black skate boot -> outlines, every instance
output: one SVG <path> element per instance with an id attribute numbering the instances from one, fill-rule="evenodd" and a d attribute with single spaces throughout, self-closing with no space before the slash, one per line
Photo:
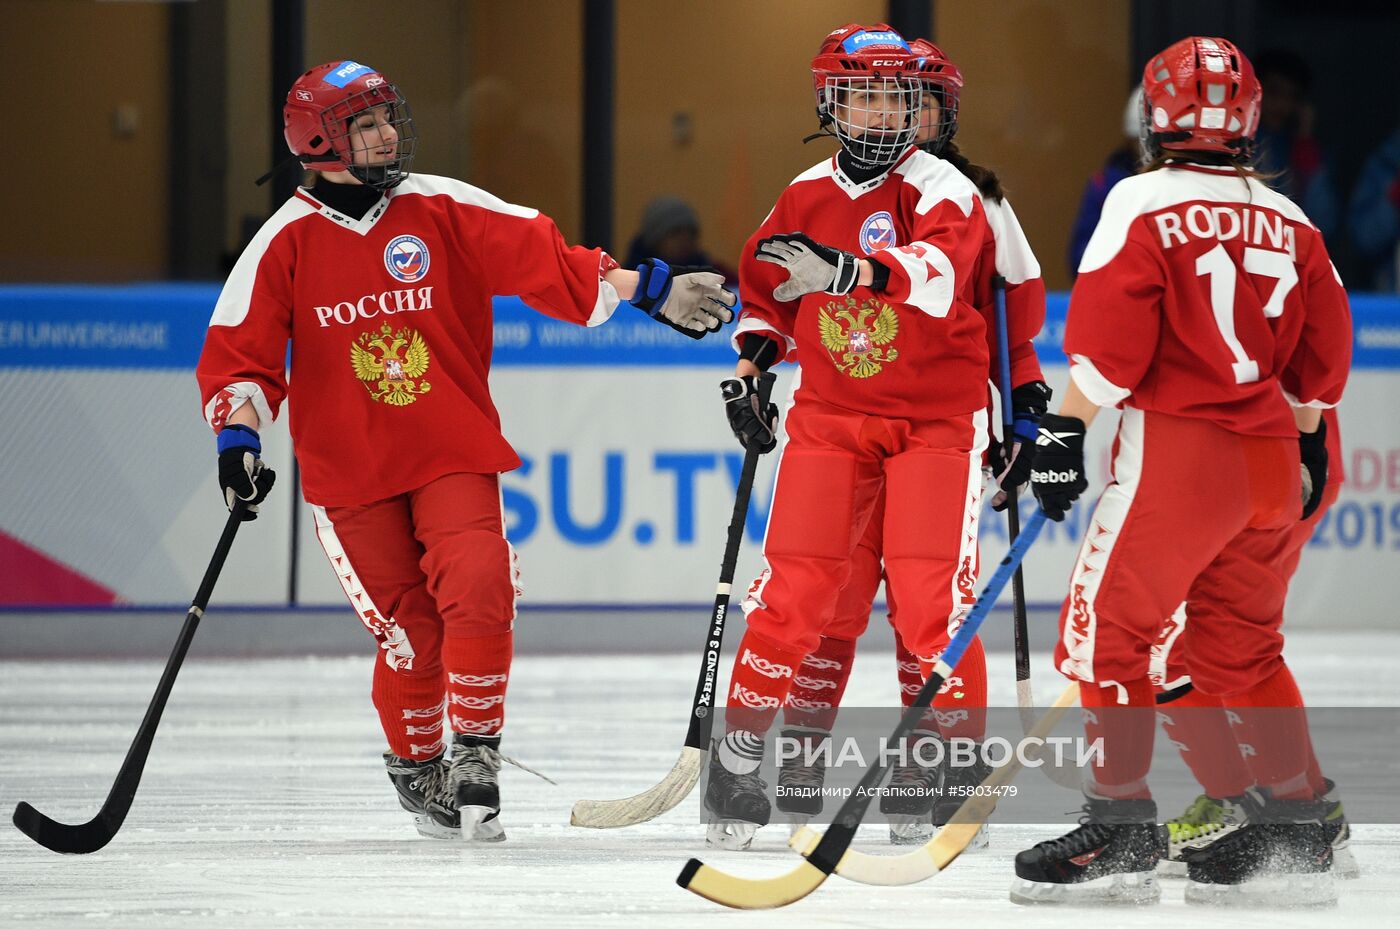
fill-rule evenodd
<path id="1" fill-rule="evenodd" d="M 453 799 L 460 814 L 462 838 L 471 841 L 501 842 L 506 838 L 499 816 L 500 802 L 499 798 L 498 775 L 502 761 L 499 750 L 500 736 L 475 736 L 458 733 L 453 735 L 453 749 L 449 772 L 449 776 Z"/>
<path id="2" fill-rule="evenodd" d="M 932 825 L 936 829 L 946 824 L 967 799 L 975 795 L 976 790 L 991 774 L 993 769 L 984 759 L 981 742 L 973 742 L 973 753 L 971 763 L 965 764 L 953 763 L 961 759 L 962 753 L 950 757 L 944 763 L 942 785 L 932 813 Z M 989 844 L 987 824 L 983 822 L 964 852 L 986 851 Z"/>
<path id="3" fill-rule="evenodd" d="M 1204 848 L 1239 828 L 1244 820 L 1241 797 L 1214 798 L 1201 793 L 1180 816 L 1167 821 L 1168 839 L 1168 852 L 1159 865 L 1159 875 L 1173 877 L 1186 877 L 1185 855 L 1187 851 Z"/>
<path id="4" fill-rule="evenodd" d="M 1223 906 L 1313 907 L 1335 905 L 1338 896 L 1332 876 L 1333 852 L 1329 834 L 1323 824 L 1327 805 L 1321 800 L 1280 800 L 1269 797 L 1267 792 L 1254 787 L 1241 798 L 1245 820 L 1239 828 L 1203 848 L 1188 850 L 1185 855 L 1189 883 L 1184 894 L 1187 903 Z"/>
<path id="5" fill-rule="evenodd" d="M 933 835 L 932 813 L 942 779 L 941 765 L 937 762 L 943 755 L 941 742 L 938 736 L 926 730 L 914 730 L 907 741 L 905 755 L 894 765 L 885 791 L 880 798 L 880 810 L 889 823 L 890 844 L 895 845 L 916 845 L 926 843 Z"/>
<path id="6" fill-rule="evenodd" d="M 1321 798 L 1325 809 L 1323 824 L 1324 832 L 1333 848 L 1333 867 L 1332 871 L 1334 878 L 1348 880 L 1360 878 L 1360 869 L 1349 847 L 1350 830 L 1335 783 L 1329 779 L 1324 778 L 1325 792 Z"/>
<path id="7" fill-rule="evenodd" d="M 1015 903 L 1125 904 L 1129 905 L 1156 904 L 1161 898 L 1155 870 L 1166 846 L 1165 832 L 1156 823 L 1156 806 L 1152 800 L 1109 800 L 1087 797 L 1080 827 L 1057 839 L 1043 842 L 1018 854 L 1014 863 L 1017 877 L 1009 897 Z"/>
<path id="8" fill-rule="evenodd" d="M 769 823 L 771 816 L 771 802 L 768 795 L 768 784 L 758 774 L 762 762 L 763 744 L 760 738 L 748 732 L 737 731 L 712 742 L 711 762 L 703 805 L 708 814 L 707 845 L 723 849 L 742 850 L 750 846 L 758 828 Z"/>
<path id="9" fill-rule="evenodd" d="M 822 811 L 824 804 L 822 794 L 826 771 L 826 758 L 830 748 L 830 732 L 825 730 L 802 728 L 787 728 L 780 733 L 781 738 L 799 746 L 802 752 L 795 757 L 784 760 L 779 767 L 777 782 L 776 809 L 785 815 L 794 833 Z"/>
<path id="10" fill-rule="evenodd" d="M 419 834 L 429 838 L 456 839 L 460 832 L 460 819 L 449 783 L 445 753 L 425 761 L 416 761 L 400 757 L 390 752 L 384 752 L 383 756 L 389 778 L 396 791 L 402 808 L 412 815 Z"/>

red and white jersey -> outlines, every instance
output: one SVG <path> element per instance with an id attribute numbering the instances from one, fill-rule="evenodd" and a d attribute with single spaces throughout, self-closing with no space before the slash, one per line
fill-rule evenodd
<path id="1" fill-rule="evenodd" d="M 995 276 L 1004 278 L 1008 337 L 1012 388 L 1044 379 L 1033 342 L 1043 327 L 1045 319 L 1045 289 L 1038 262 L 1008 200 L 997 201 L 983 197 L 982 201 L 988 223 L 988 231 L 973 277 L 972 303 L 982 315 L 986 329 L 992 380 L 999 383 L 999 348 L 996 330 L 995 301 Z"/>
<path id="2" fill-rule="evenodd" d="M 535 309 L 562 320 L 592 326 L 608 320 L 620 298 L 601 276 L 617 264 L 601 250 L 568 246 L 550 218 L 453 179 L 413 174 L 358 220 L 338 213 L 299 189 L 258 232 L 235 266 L 216 304 L 197 371 L 206 419 L 217 432 L 236 408 L 251 401 L 263 422 L 274 420 L 284 399 L 290 400 L 290 428 L 308 502 L 329 506 L 355 505 L 403 493 L 452 472 L 492 473 L 517 468 L 520 460 L 503 436 L 488 386 L 493 334 L 492 296 L 517 294 Z M 292 378 L 285 370 L 290 339 Z"/>
<path id="3" fill-rule="evenodd" d="M 1121 405 L 1208 420 L 1239 434 L 1292 437 L 1298 433 L 1288 403 L 1327 408 L 1340 400 L 1350 362 L 1352 335 L 1348 299 L 1319 233 L 1296 204 L 1256 180 L 1243 181 L 1233 168 L 1178 164 L 1121 181 L 1110 191 L 1099 223 L 1087 247 L 1071 297 L 1065 341 L 1074 381 L 1089 399 L 1101 406 Z"/>
<path id="4" fill-rule="evenodd" d="M 798 397 L 809 391 L 827 403 L 859 412 L 899 418 L 943 418 L 984 409 L 989 359 L 985 321 L 972 304 L 974 271 L 988 235 L 986 214 L 975 186 L 950 163 L 913 149 L 884 175 L 861 185 L 844 176 L 833 156 L 798 176 L 782 194 L 772 212 L 746 244 L 739 269 L 743 311 L 733 336 L 737 349 L 746 333 L 762 333 L 778 342 L 780 356 L 803 363 Z M 757 243 L 768 236 L 800 231 L 820 243 L 868 257 L 890 269 L 888 285 L 880 294 L 860 286 L 842 298 L 818 292 L 793 301 L 777 301 L 772 291 L 788 277 L 783 268 L 754 258 Z"/>

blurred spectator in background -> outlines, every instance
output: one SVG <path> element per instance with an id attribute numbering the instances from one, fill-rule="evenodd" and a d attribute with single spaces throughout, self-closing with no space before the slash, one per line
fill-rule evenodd
<path id="1" fill-rule="evenodd" d="M 710 266 L 724 276 L 727 285 L 738 286 L 738 275 L 734 269 L 706 254 L 702 249 L 699 219 L 694 209 L 684 200 L 671 196 L 660 196 L 648 203 L 643 212 L 640 227 L 630 246 L 626 266 L 630 267 L 652 257 L 659 258 L 673 266 Z"/>
<path id="2" fill-rule="evenodd" d="M 1400 128 L 1396 128 L 1366 160 L 1351 200 L 1348 221 L 1350 235 L 1359 255 L 1369 263 L 1370 274 L 1367 283 L 1373 290 L 1393 292 L 1400 288 L 1400 253 L 1396 250 L 1400 239 Z"/>
<path id="3" fill-rule="evenodd" d="M 1261 173 L 1279 175 L 1271 184 L 1299 205 L 1331 245 L 1341 219 L 1340 203 L 1320 147 L 1312 134 L 1314 110 L 1308 97 L 1313 76 L 1303 57 L 1289 50 L 1271 49 L 1262 52 L 1254 59 L 1255 71 L 1262 87 L 1259 128 L 1256 137 L 1257 164 Z"/>
<path id="4" fill-rule="evenodd" d="M 1068 253 L 1069 270 L 1072 279 L 1076 276 L 1082 255 L 1099 220 L 1103 205 L 1109 191 L 1119 180 L 1136 173 L 1139 163 L 1139 131 L 1141 103 L 1141 86 L 1131 91 L 1124 110 L 1122 123 L 1123 141 L 1109 154 L 1102 167 L 1087 182 L 1071 234 Z"/>

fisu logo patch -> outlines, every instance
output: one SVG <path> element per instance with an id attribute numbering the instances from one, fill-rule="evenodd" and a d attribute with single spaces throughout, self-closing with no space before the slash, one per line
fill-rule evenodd
<path id="1" fill-rule="evenodd" d="M 401 282 L 414 283 L 424 279 L 430 264 L 430 255 L 426 244 L 416 236 L 404 234 L 393 238 L 386 247 L 384 254 L 385 267 L 392 277 Z"/>
<path id="2" fill-rule="evenodd" d="M 896 246 L 896 233 L 892 216 L 888 211 L 879 211 L 866 218 L 861 227 L 860 234 L 861 247 L 867 255 Z"/>

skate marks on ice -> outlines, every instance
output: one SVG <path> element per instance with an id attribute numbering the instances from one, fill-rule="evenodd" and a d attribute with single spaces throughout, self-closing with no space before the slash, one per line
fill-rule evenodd
<path id="1" fill-rule="evenodd" d="M 571 926 L 728 925 L 791 927 L 795 917 L 816 926 L 902 925 L 913 907 L 955 906 L 959 924 L 1023 929 L 1028 915 L 1007 900 L 1013 854 L 1065 827 L 993 825 L 989 852 L 961 857 L 938 881 L 916 887 L 872 887 L 836 880 L 792 911 L 728 913 L 675 887 L 676 868 L 704 846 L 697 795 L 656 821 L 615 834 L 568 827 L 571 801 L 586 795 L 623 795 L 645 789 L 675 756 L 674 709 L 688 698 L 691 681 L 667 682 L 655 670 L 676 657 L 519 658 L 512 681 L 509 752 L 561 782 L 557 789 L 507 767 L 501 782 L 507 842 L 484 847 L 419 838 L 383 773 L 381 735 L 368 699 L 368 666 L 358 659 L 203 662 L 196 653 L 180 676 L 127 825 L 107 849 L 83 858 L 52 855 L 9 827 L 0 829 L 0 925 L 68 926 L 105 918 L 114 926 L 264 928 L 271 925 L 376 929 L 434 921 L 440 925 L 536 926 L 554 916 Z M 31 799 L 55 817 L 81 819 L 109 784 L 160 671 L 160 661 L 70 663 L 0 662 L 0 803 Z M 1352 929 L 1388 925 L 1400 905 L 1400 826 L 1362 826 L 1352 842 L 1364 876 L 1342 884 L 1340 904 L 1324 918 Z M 1400 685 L 1388 678 L 1390 642 L 1329 636 L 1326 646 L 1338 660 L 1296 662 L 1300 685 L 1314 702 L 1357 705 L 1362 695 L 1400 704 Z M 1114 926 L 1158 929 L 1165 918 L 1207 925 L 1317 929 L 1317 913 L 1186 909 L 1180 881 L 1164 882 L 1161 906 L 1113 913 Z M 709 852 L 717 861 L 759 876 L 789 872 L 798 858 L 786 848 L 787 829 L 777 825 L 760 831 L 750 852 Z M 895 694 L 888 655 L 871 654 L 856 665 L 852 698 L 869 704 Z M 1083 929 L 1085 910 L 1035 910 L 1034 925 Z M 855 846 L 870 854 L 889 853 L 886 828 L 861 830 Z M 992 702 L 1014 706 L 1014 682 L 992 681 Z M 1009 665 L 1009 655 L 989 656 L 993 668 Z M 1063 684 L 1046 673 L 1037 688 Z M 588 687 L 561 687 L 558 681 L 587 681 Z"/>

